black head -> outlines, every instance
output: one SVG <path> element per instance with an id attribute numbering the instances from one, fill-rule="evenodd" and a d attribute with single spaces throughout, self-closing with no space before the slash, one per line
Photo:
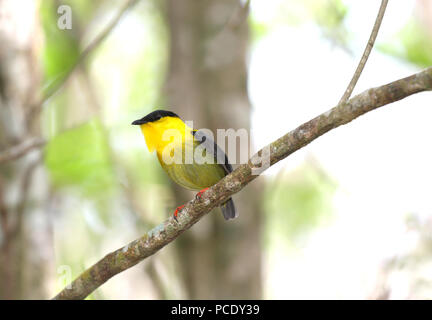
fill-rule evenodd
<path id="1" fill-rule="evenodd" d="M 140 125 L 151 122 L 154 122 L 162 118 L 167 117 L 175 117 L 179 118 L 180 117 L 176 114 L 170 111 L 161 110 L 157 110 L 152 112 L 140 119 L 136 120 L 133 123 L 132 121 L 132 125 Z"/>

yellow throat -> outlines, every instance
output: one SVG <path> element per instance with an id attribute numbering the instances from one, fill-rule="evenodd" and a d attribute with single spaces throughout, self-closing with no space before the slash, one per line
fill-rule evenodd
<path id="1" fill-rule="evenodd" d="M 185 143 L 186 139 L 191 139 L 194 137 L 190 134 L 185 133 L 189 133 L 193 130 L 185 124 L 180 118 L 167 116 L 169 117 L 164 117 L 156 121 L 147 123 L 140 125 L 141 130 L 145 138 L 146 144 L 150 153 L 155 150 L 160 155 L 165 147 L 169 144 L 174 142 L 177 143 Z"/>

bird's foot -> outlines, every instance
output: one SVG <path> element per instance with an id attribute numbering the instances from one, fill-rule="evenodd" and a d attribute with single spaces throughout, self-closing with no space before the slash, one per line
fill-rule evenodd
<path id="1" fill-rule="evenodd" d="M 173 215 L 174 219 L 178 222 L 177 217 L 178 217 L 178 213 L 183 209 L 185 205 L 180 205 L 182 206 L 178 206 L 175 211 Z"/>
<path id="2" fill-rule="evenodd" d="M 201 198 L 202 194 L 210 188 L 207 188 L 209 187 L 205 188 L 201 190 L 196 194 L 196 197 L 197 199 Z"/>

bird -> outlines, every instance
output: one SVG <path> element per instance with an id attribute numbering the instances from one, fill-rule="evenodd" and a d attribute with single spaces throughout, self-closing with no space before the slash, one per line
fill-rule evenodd
<path id="1" fill-rule="evenodd" d="M 195 195 L 198 199 L 211 186 L 233 171 L 232 167 L 227 156 L 224 152 L 214 141 L 212 136 L 205 130 L 195 130 L 189 127 L 178 115 L 173 112 L 165 110 L 155 110 L 140 119 L 133 121 L 131 125 L 139 125 L 148 149 L 150 153 L 156 152 L 157 157 L 162 168 L 175 183 L 187 189 L 191 190 L 200 191 Z M 220 206 L 223 215 L 226 220 L 237 218 L 238 214 L 232 198 L 230 198 Z M 177 220 L 178 215 L 184 205 L 177 207 L 174 213 L 174 218 Z M 195 157 L 195 153 L 202 157 L 200 159 Z"/>

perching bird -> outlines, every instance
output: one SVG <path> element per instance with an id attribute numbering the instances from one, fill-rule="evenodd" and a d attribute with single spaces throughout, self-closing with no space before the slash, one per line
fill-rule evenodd
<path id="1" fill-rule="evenodd" d="M 163 110 L 156 110 L 142 118 L 133 122 L 132 125 L 140 125 L 143 134 L 149 151 L 152 152 L 156 150 L 157 156 L 161 166 L 173 181 L 185 188 L 192 190 L 200 190 L 197 195 L 198 198 L 211 186 L 215 184 L 226 175 L 232 172 L 232 167 L 226 155 L 217 145 L 209 134 L 206 134 L 204 130 L 194 130 L 186 125 L 179 116 L 172 112 Z M 235 218 L 237 214 L 232 197 L 220 206 L 224 217 L 227 220 Z M 180 206 L 175 210 L 174 217 L 177 218 L 178 212 L 185 206 Z M 196 161 L 195 155 L 198 150 L 198 155 L 202 157 L 201 161 Z"/>

